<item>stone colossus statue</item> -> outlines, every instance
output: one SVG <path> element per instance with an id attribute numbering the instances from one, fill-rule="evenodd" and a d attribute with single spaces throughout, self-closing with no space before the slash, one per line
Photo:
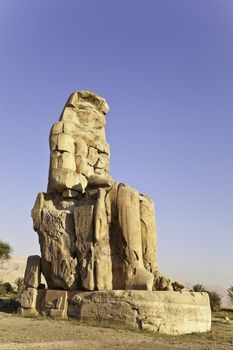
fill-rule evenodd
<path id="1" fill-rule="evenodd" d="M 157 257 L 157 244 L 154 205 L 152 200 L 127 185 L 114 181 L 109 174 L 109 167 L 110 151 L 105 134 L 106 114 L 109 108 L 105 99 L 87 91 L 74 92 L 66 103 L 59 121 L 52 126 L 50 137 L 50 162 L 49 177 L 47 193 L 39 193 L 32 211 L 34 227 L 38 234 L 41 251 L 41 268 L 50 289 L 81 290 L 143 289 L 148 290 L 177 290 L 185 287 L 176 282 L 172 282 L 158 272 Z"/>

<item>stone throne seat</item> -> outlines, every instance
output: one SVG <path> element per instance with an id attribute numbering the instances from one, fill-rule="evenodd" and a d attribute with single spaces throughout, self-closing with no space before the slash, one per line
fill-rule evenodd
<path id="1" fill-rule="evenodd" d="M 33 280 L 33 283 L 26 283 L 27 289 L 24 294 L 24 306 L 21 310 L 28 309 L 30 302 L 26 301 L 28 296 L 33 300 L 37 297 L 37 308 L 35 303 L 32 309 L 45 310 L 57 310 L 54 305 L 63 305 L 63 312 L 66 306 L 71 313 L 83 314 L 82 319 L 85 319 L 83 305 L 87 305 L 87 315 L 91 308 L 95 308 L 97 295 L 105 301 L 114 300 L 119 303 L 128 301 L 128 292 L 114 294 L 116 290 L 129 291 L 137 290 L 146 293 L 161 290 L 173 293 L 184 290 L 184 286 L 177 282 L 173 282 L 158 272 L 157 243 L 154 204 L 149 197 L 141 194 L 136 190 L 125 184 L 113 180 L 109 173 L 110 146 L 107 142 L 105 133 L 106 115 L 109 109 L 106 99 L 88 91 L 74 92 L 68 99 L 63 110 L 59 121 L 52 125 L 49 139 L 50 147 L 50 161 L 47 193 L 39 193 L 32 211 L 34 229 L 38 234 L 41 253 L 41 257 L 29 259 L 25 275 L 25 281 Z M 38 297 L 33 289 L 38 289 L 40 277 L 33 279 L 34 274 L 40 275 L 40 270 L 45 277 L 48 287 L 48 291 L 38 291 Z M 148 295 L 155 299 L 154 307 L 163 296 L 169 299 L 166 293 L 157 299 L 150 294 L 134 294 L 134 302 L 144 299 L 148 301 Z M 209 306 L 206 294 L 200 301 L 208 310 Z M 186 299 L 190 300 L 193 307 L 197 299 L 189 293 Z M 207 311 L 204 329 L 209 327 L 209 315 Z M 52 294 L 51 290 L 55 290 L 56 302 L 51 303 Z M 59 298 L 67 299 L 69 303 L 59 302 Z"/>

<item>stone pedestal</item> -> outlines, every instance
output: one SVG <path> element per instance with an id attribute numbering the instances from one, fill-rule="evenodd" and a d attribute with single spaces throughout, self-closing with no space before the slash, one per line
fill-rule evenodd
<path id="1" fill-rule="evenodd" d="M 211 313 L 209 303 L 209 298 L 207 293 L 157 291 L 153 292 L 132 290 L 128 291 L 123 290 L 105 291 L 93 291 L 89 292 L 77 291 L 46 290 L 38 292 L 36 303 L 36 311 L 43 314 L 58 318 L 76 317 L 79 321 L 105 323 L 124 325 L 141 329 L 146 329 L 151 331 L 174 335 L 203 332 L 209 331 L 211 327 Z M 28 309 L 25 309 L 26 313 L 27 316 Z"/>
<path id="2" fill-rule="evenodd" d="M 134 290 L 128 291 L 115 291 L 73 292 L 68 292 L 68 316 L 76 317 L 80 320 L 87 321 L 105 322 L 132 326 L 136 328 L 149 330 L 172 335 L 184 334 L 196 332 L 206 332 L 210 330 L 211 326 L 211 313 L 208 294 L 204 293 L 159 291 L 152 292 L 148 291 L 138 291 Z"/>

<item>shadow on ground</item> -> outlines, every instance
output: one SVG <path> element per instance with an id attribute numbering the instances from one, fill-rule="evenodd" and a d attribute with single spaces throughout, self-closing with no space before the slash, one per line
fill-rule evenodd
<path id="1" fill-rule="evenodd" d="M 0 312 L 9 313 L 16 313 L 18 309 L 20 306 L 20 302 L 16 300 L 12 299 L 4 299 L 0 298 Z"/>

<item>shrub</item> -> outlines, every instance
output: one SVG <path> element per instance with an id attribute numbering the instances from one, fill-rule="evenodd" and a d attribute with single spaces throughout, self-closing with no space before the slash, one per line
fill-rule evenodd
<path id="1" fill-rule="evenodd" d="M 221 307 L 221 298 L 216 292 L 212 291 L 213 292 L 208 292 L 210 300 L 210 304 L 212 312 L 213 311 L 219 311 Z"/>
<path id="2" fill-rule="evenodd" d="M 10 259 L 13 249 L 12 248 L 8 243 L 3 241 L 4 240 L 0 240 L 0 261 L 5 261 Z"/>
<path id="3" fill-rule="evenodd" d="M 6 293 L 6 289 L 4 285 L 5 284 L 0 283 L 0 296 L 4 296 L 7 292 Z"/>
<path id="4" fill-rule="evenodd" d="M 10 293 L 14 292 L 14 288 L 13 287 L 9 282 L 4 282 L 6 283 L 2 283 L 2 287 L 3 285 L 6 291 L 6 293 Z"/>

